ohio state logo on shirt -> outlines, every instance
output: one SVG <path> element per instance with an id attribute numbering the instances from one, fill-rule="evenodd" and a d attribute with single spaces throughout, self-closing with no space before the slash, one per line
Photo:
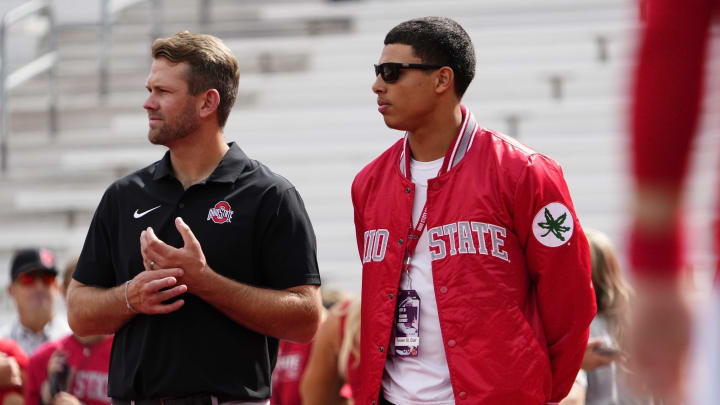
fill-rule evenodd
<path id="1" fill-rule="evenodd" d="M 557 202 L 553 202 L 546 205 L 540 209 L 534 217 L 532 230 L 535 237 L 542 245 L 549 247 L 558 247 L 563 245 L 569 241 L 573 234 L 574 228 L 574 219 L 569 209 L 561 203 Z"/>
<path id="2" fill-rule="evenodd" d="M 229 203 L 225 201 L 221 201 L 216 203 L 214 207 L 209 209 L 207 220 L 211 220 L 215 223 L 221 224 L 224 223 L 230 223 L 232 218 L 233 212 L 231 208 Z"/>

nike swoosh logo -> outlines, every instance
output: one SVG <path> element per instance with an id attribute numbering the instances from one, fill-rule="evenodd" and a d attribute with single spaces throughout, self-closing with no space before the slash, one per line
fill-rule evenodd
<path id="1" fill-rule="evenodd" d="M 141 213 L 140 214 L 136 208 L 136 210 L 133 215 L 134 218 L 136 219 L 140 218 L 153 211 L 161 207 L 161 205 L 159 205 L 155 207 L 145 211 Z"/>

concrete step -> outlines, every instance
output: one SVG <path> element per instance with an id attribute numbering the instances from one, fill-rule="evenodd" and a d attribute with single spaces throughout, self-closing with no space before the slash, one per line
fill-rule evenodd
<path id="1" fill-rule="evenodd" d="M 31 187 L 43 188 L 49 186 L 62 185 L 63 188 L 72 189 L 89 185 L 93 187 L 101 187 L 110 183 L 125 174 L 116 173 L 109 169 L 104 169 L 100 168 L 92 171 L 85 171 L 71 170 L 61 167 L 57 167 L 50 171 L 45 167 L 40 166 L 35 168 L 28 168 L 21 170 L 15 170 L 11 167 L 8 171 L 0 175 L 0 197 L 11 195 L 15 192 Z"/>
<path id="2" fill-rule="evenodd" d="M 128 113 L 138 111 L 138 107 L 130 108 L 122 108 L 118 107 L 111 110 L 105 107 L 95 106 L 86 106 L 70 109 L 64 109 L 58 117 L 58 125 L 60 129 L 101 128 L 107 128 L 107 124 L 118 113 Z M 43 104 L 32 106 L 32 110 L 24 110 L 14 111 L 11 115 L 11 133 L 31 131 L 49 131 L 49 115 Z"/>
<path id="3" fill-rule="evenodd" d="M 225 39 L 234 38 L 305 36 L 325 35 L 347 33 L 353 31 L 353 25 L 350 17 L 325 17 L 320 16 L 313 18 L 293 18 L 252 20 L 217 22 L 207 26 L 195 21 L 181 22 L 164 22 L 159 28 L 148 22 L 134 23 L 120 23 L 113 26 L 111 36 L 113 44 L 133 42 L 150 44 L 155 37 L 165 37 L 184 30 L 206 33 Z M 100 30 L 98 26 L 86 26 L 81 28 L 65 29 L 59 36 L 60 48 L 65 43 L 84 44 L 93 44 L 98 42 Z"/>
<path id="4" fill-rule="evenodd" d="M 147 91 L 117 91 L 104 98 L 93 92 L 74 95 L 65 95 L 58 98 L 58 118 L 60 130 L 95 128 L 99 130 L 106 129 L 116 115 L 132 113 L 145 114 L 142 106 L 147 97 Z M 33 132 L 49 130 L 49 97 L 45 94 L 31 96 L 17 96 L 11 97 L 9 104 L 11 111 L 11 132 Z M 239 107 L 253 104 L 257 95 L 253 92 L 239 91 L 235 105 Z"/>

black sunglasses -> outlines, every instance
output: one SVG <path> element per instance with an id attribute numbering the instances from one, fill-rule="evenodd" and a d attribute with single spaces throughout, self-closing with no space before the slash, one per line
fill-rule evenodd
<path id="1" fill-rule="evenodd" d="M 401 69 L 410 69 L 433 70 L 442 68 L 443 66 L 424 64 L 389 62 L 378 65 L 374 65 L 375 71 L 375 76 L 380 75 L 383 80 L 387 83 L 393 83 L 397 81 L 400 75 Z"/>

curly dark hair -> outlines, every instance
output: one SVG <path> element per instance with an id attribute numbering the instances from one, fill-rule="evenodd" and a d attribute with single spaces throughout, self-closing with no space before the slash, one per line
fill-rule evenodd
<path id="1" fill-rule="evenodd" d="M 403 22 L 391 29 L 385 37 L 384 44 L 403 44 L 411 46 L 416 56 L 422 59 L 424 63 L 451 67 L 455 75 L 454 89 L 458 99 L 461 99 L 474 77 L 476 60 L 473 44 L 467 32 L 454 20 L 444 17 L 424 17 Z"/>

